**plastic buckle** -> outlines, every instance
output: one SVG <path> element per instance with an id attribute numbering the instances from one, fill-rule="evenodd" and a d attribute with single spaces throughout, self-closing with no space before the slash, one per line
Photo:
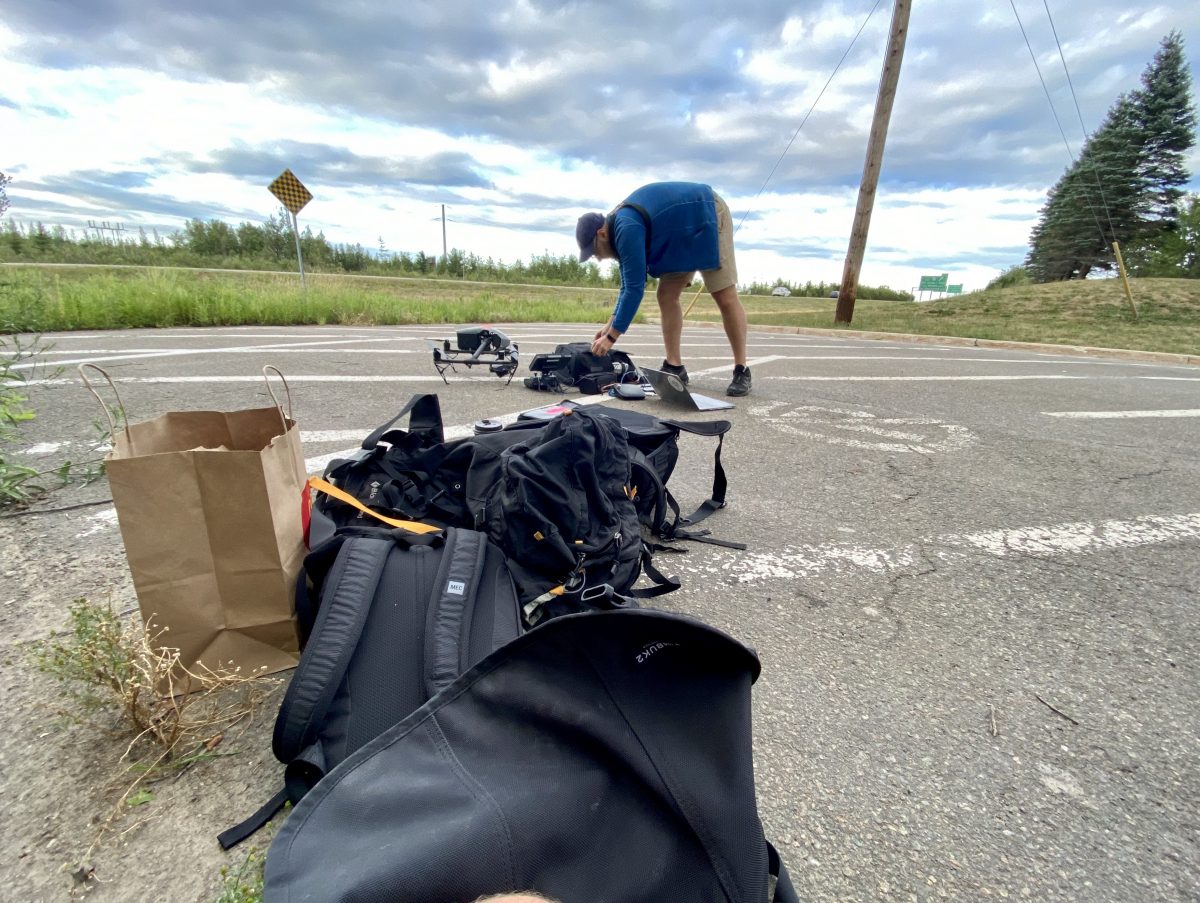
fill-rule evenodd
<path id="1" fill-rule="evenodd" d="M 583 589 L 579 596 L 580 600 L 587 603 L 591 603 L 598 599 L 610 599 L 615 595 L 615 591 L 611 584 L 604 583 Z"/>

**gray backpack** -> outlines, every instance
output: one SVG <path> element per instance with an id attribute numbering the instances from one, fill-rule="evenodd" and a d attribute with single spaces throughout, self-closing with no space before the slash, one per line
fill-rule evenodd
<path id="1" fill-rule="evenodd" d="M 326 773 L 360 747 L 420 707 L 472 665 L 522 632 L 519 602 L 502 553 L 480 532 L 454 528 L 421 535 L 398 529 L 346 528 L 307 555 L 298 585 L 297 614 L 303 654 L 289 684 L 274 726 L 273 752 L 285 766 L 283 789 L 248 820 L 220 834 L 221 847 L 228 849 L 262 827 L 288 800 L 296 804 Z"/>

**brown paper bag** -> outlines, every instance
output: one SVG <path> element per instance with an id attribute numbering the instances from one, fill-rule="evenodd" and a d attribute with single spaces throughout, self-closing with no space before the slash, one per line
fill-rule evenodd
<path id="1" fill-rule="evenodd" d="M 106 469 L 142 617 L 151 634 L 165 628 L 158 643 L 179 649 L 183 666 L 240 667 L 243 673 L 277 671 L 295 666 L 299 655 L 294 613 L 294 586 L 304 553 L 301 502 L 306 476 L 298 425 L 277 406 L 230 412 L 172 412 L 113 432 L 114 448 L 106 458 Z M 84 364 L 79 372 L 94 395 L 83 368 L 98 370 L 115 387 L 101 368 Z"/>

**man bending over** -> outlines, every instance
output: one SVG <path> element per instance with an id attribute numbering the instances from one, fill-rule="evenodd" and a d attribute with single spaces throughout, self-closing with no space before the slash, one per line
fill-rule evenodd
<path id="1" fill-rule="evenodd" d="M 735 367 L 726 395 L 745 396 L 751 391 L 751 375 L 746 363 L 746 315 L 737 292 L 732 220 L 727 204 L 707 185 L 687 182 L 657 182 L 639 188 L 606 216 L 595 212 L 586 213 L 578 220 L 576 236 L 582 262 L 592 257 L 618 260 L 622 286 L 611 320 L 597 332 L 591 350 L 596 355 L 606 355 L 632 322 L 644 295 L 647 274 L 658 279 L 657 297 L 666 356 L 661 369 L 689 382 L 681 354 L 683 315 L 679 297 L 697 270 L 718 307 L 733 354 Z"/>

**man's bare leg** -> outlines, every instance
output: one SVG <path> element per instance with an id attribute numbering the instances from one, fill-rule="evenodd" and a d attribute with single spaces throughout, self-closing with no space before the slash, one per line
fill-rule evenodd
<path id="1" fill-rule="evenodd" d="M 738 295 L 736 285 L 732 285 L 713 293 L 712 296 L 720 311 L 724 328 L 733 353 L 735 365 L 746 365 L 747 322 L 746 313 Z M 681 335 L 682 315 L 676 335 Z M 663 315 L 664 339 L 666 328 L 666 316 Z M 676 296 L 676 308 L 680 307 Z M 661 296 L 659 302 L 662 306 Z"/>
<path id="2" fill-rule="evenodd" d="M 681 348 L 681 339 L 683 316 L 680 300 L 685 282 L 679 280 L 659 281 L 656 293 L 657 302 L 660 310 L 660 321 L 664 344 L 666 362 L 674 366 L 682 365 Z"/>

